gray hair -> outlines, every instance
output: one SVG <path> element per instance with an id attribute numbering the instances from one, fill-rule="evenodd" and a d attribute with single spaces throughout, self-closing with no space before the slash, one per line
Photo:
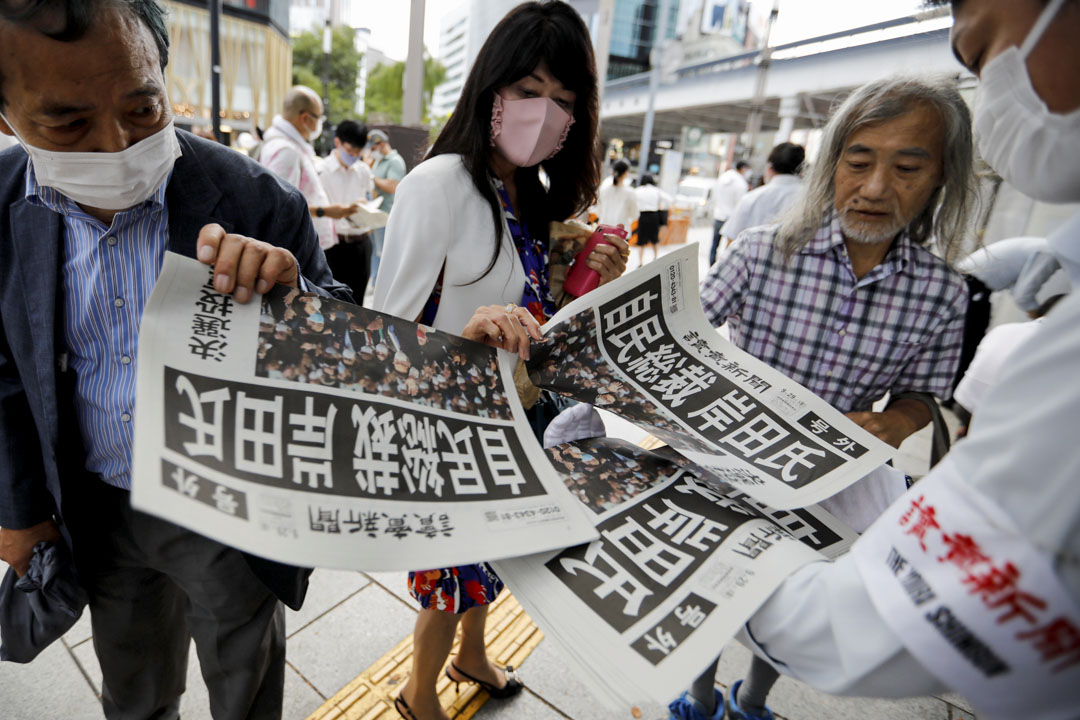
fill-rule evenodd
<path id="1" fill-rule="evenodd" d="M 973 159 L 973 146 L 970 111 L 956 88 L 955 79 L 944 75 L 924 77 L 892 77 L 869 83 L 853 91 L 835 111 L 825 128 L 819 152 L 807 179 L 804 192 L 797 204 L 781 219 L 776 241 L 786 257 L 791 257 L 810 241 L 834 207 L 835 197 L 834 177 L 848 138 L 858 129 L 900 117 L 922 105 L 930 105 L 938 111 L 944 126 L 942 185 L 935 189 L 924 209 L 918 213 L 906 228 L 911 240 L 924 246 L 931 237 L 935 237 L 942 256 L 950 265 L 964 252 L 966 230 L 977 204 L 977 193 Z"/>

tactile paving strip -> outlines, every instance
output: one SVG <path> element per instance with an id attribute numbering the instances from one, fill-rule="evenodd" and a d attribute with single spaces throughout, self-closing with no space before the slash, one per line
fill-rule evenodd
<path id="1" fill-rule="evenodd" d="M 390 720 L 401 717 L 394 708 L 394 699 L 411 671 L 413 635 L 410 635 L 309 716 L 307 720 Z M 491 606 L 486 625 L 486 644 L 489 656 L 500 666 L 511 665 L 517 668 L 543 638 L 543 634 L 533 623 L 509 591 L 504 591 Z M 442 705 L 452 719 L 469 720 L 490 697 L 477 684 L 461 683 L 459 694 L 452 682 L 442 673 L 436 686 Z M 450 654 L 456 653 L 460 634 Z"/>

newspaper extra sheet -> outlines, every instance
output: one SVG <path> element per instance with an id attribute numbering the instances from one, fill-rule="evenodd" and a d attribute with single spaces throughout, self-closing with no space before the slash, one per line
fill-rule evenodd
<path id="1" fill-rule="evenodd" d="M 534 384 L 610 411 L 645 428 L 705 471 L 705 481 L 730 484 L 774 509 L 807 507 L 839 492 L 884 463 L 895 452 L 805 388 L 720 337 L 704 316 L 699 299 L 696 244 L 676 251 L 567 305 L 543 327 L 545 340 L 533 348 L 527 367 Z"/>
<path id="2" fill-rule="evenodd" d="M 562 551 L 500 561 L 495 567 L 545 633 L 562 643 L 598 696 L 617 708 L 648 700 L 666 702 L 683 690 L 698 672 L 705 668 L 784 578 L 805 564 L 844 552 L 854 540 L 856 534 L 819 507 L 780 512 L 756 504 L 736 489 L 722 489 L 695 476 L 693 465 L 670 450 L 647 451 L 618 439 L 594 438 L 550 448 L 548 452 L 574 494 L 592 512 L 600 538 Z"/>
<path id="3" fill-rule="evenodd" d="M 512 383 L 512 356 L 419 325 L 336 300 L 279 287 L 258 301 L 241 306 L 212 288 L 210 267 L 170 252 L 143 317 L 139 357 L 132 505 L 242 550 L 285 563 L 362 570 L 394 570 L 458 565 L 564 547 L 597 537 L 590 520 L 552 468 L 526 422 Z"/>

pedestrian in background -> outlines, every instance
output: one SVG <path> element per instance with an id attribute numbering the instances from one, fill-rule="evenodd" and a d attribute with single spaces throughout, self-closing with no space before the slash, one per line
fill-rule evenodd
<path id="1" fill-rule="evenodd" d="M 641 253 L 640 264 L 645 265 L 645 248 L 651 246 L 654 252 L 654 260 L 658 253 L 659 233 L 661 227 L 667 224 L 667 212 L 673 199 L 656 186 L 654 177 L 650 174 L 644 174 L 641 179 L 639 185 L 635 190 L 637 205 L 639 211 L 637 231 L 637 240 Z"/>
<path id="2" fill-rule="evenodd" d="M 713 215 L 714 219 L 712 243 L 709 256 L 709 267 L 714 264 L 721 240 L 723 227 L 734 212 L 739 202 L 749 191 L 749 184 L 752 174 L 752 169 L 748 162 L 739 159 L 734 166 L 720 175 L 712 191 Z"/>
<path id="3" fill-rule="evenodd" d="M 628 181 L 629 165 L 625 160 L 618 160 L 613 164 L 612 183 L 599 189 L 597 205 L 598 209 L 598 223 L 605 225 L 623 227 L 629 235 L 632 229 L 632 225 L 638 216 L 638 210 L 635 190 Z"/>
<path id="4" fill-rule="evenodd" d="M 331 203 L 347 207 L 370 199 L 374 188 L 372 171 L 360 158 L 367 141 L 367 127 L 346 119 L 335 128 L 334 148 L 327 157 L 317 163 L 318 174 Z M 336 279 L 350 287 L 356 303 L 362 305 L 369 280 L 372 250 L 369 229 L 356 226 L 348 217 L 334 220 L 338 243 L 326 252 L 327 260 Z"/>
<path id="5" fill-rule="evenodd" d="M 315 151 L 311 142 L 321 134 L 324 120 L 322 101 L 313 90 L 305 86 L 294 86 L 287 92 L 283 101 L 281 114 L 274 117 L 270 128 L 266 131 L 260 151 L 259 162 L 301 192 L 307 200 L 322 249 L 326 251 L 337 243 L 333 220 L 346 217 L 357 211 L 357 204 L 341 205 L 331 203 L 318 174 Z"/>
<path id="6" fill-rule="evenodd" d="M 389 137 L 384 131 L 376 129 L 369 132 L 367 148 L 371 155 L 375 196 L 383 198 L 379 210 L 389 214 L 393 206 L 398 185 L 406 173 L 406 165 L 403 158 L 390 144 Z M 383 252 L 386 228 L 378 228 L 372 231 L 371 281 L 375 282 Z"/>
<path id="7" fill-rule="evenodd" d="M 799 176 L 805 157 L 805 150 L 801 145 L 785 142 L 774 147 L 769 153 L 765 178 L 766 184 L 747 193 L 740 199 L 733 213 L 722 229 L 722 235 L 730 242 L 736 239 L 741 232 L 749 228 L 768 224 L 778 221 L 785 211 L 794 205 L 802 189 L 802 183 Z"/>

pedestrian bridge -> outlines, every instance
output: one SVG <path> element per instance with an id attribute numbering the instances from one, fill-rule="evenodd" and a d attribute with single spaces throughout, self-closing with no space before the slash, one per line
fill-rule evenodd
<path id="1" fill-rule="evenodd" d="M 833 103 L 852 89 L 868 81 L 899 72 L 944 73 L 958 78 L 964 87 L 971 87 L 973 78 L 953 57 L 948 38 L 952 18 L 939 12 L 930 12 L 773 47 L 762 103 L 762 128 L 763 133 L 822 126 Z M 744 132 L 754 101 L 761 50 L 738 55 L 697 61 L 679 66 L 662 79 L 655 97 L 654 139 L 679 138 L 684 126 L 698 126 L 706 132 Z M 630 141 L 640 138 L 648 101 L 649 73 L 644 73 L 607 82 L 601 107 L 602 133 L 605 142 L 617 137 Z"/>

